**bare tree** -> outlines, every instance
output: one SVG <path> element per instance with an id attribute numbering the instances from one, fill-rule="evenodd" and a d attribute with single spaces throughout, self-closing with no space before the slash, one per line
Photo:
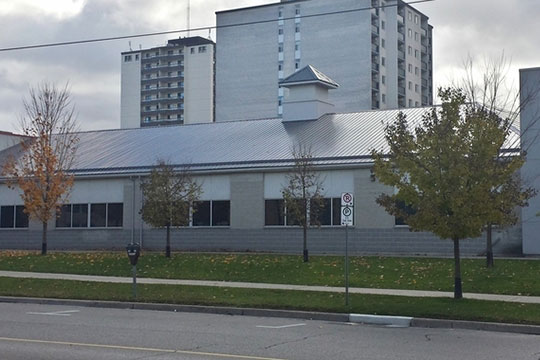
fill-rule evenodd
<path id="1" fill-rule="evenodd" d="M 155 227 L 166 227 L 166 257 L 171 257 L 170 232 L 171 226 L 184 226 L 188 225 L 189 219 L 189 209 L 192 204 L 199 199 L 201 192 L 201 185 L 193 180 L 189 168 L 184 168 L 181 172 L 176 171 L 172 165 L 162 160 L 158 160 L 157 166 L 151 173 L 148 179 L 141 184 L 144 199 L 144 203 L 141 212 L 144 221 Z"/>
<path id="2" fill-rule="evenodd" d="M 62 88 L 58 88 L 53 84 L 43 83 L 29 90 L 29 99 L 23 101 L 24 113 L 20 122 L 21 129 L 26 138 L 20 143 L 23 151 L 22 156 L 8 160 L 3 170 L 4 174 L 11 178 L 10 186 L 18 186 L 22 191 L 21 197 L 24 201 L 25 211 L 30 217 L 42 222 L 42 254 L 47 255 L 47 235 L 48 221 L 55 217 L 61 205 L 66 201 L 73 182 L 73 176 L 68 173 L 74 161 L 78 142 L 76 118 L 70 95 L 68 85 Z"/>
<path id="3" fill-rule="evenodd" d="M 323 184 L 319 174 L 315 172 L 311 147 L 300 144 L 292 148 L 294 162 L 294 166 L 291 171 L 287 174 L 287 184 L 282 187 L 282 194 L 284 199 L 288 222 L 301 226 L 303 229 L 303 262 L 309 262 L 307 243 L 307 230 L 310 223 L 310 217 L 312 223 L 317 221 L 317 213 L 324 207 L 322 198 Z"/>

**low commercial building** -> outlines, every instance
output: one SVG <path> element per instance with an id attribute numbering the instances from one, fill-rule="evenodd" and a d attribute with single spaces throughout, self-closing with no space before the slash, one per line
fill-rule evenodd
<path id="1" fill-rule="evenodd" d="M 289 88 L 289 98 L 285 101 L 283 118 L 178 126 L 84 132 L 79 134 L 80 143 L 73 171 L 75 182 L 68 204 L 62 207 L 60 216 L 49 224 L 49 249 L 120 249 L 130 242 L 140 242 L 145 249 L 160 250 L 164 248 L 165 230 L 152 228 L 142 221 L 140 211 L 142 205 L 141 182 L 161 158 L 181 169 L 188 165 L 203 189 L 197 212 L 190 217 L 190 225 L 172 230 L 172 250 L 223 251 L 260 251 L 290 253 L 302 253 L 302 230 L 291 224 L 283 205 L 281 190 L 294 163 L 292 148 L 300 143 L 311 147 L 315 168 L 323 179 L 325 208 L 320 217 L 322 227 L 311 227 L 308 233 L 308 246 L 311 253 L 343 253 L 345 230 L 340 224 L 340 197 L 343 192 L 354 194 L 354 224 L 349 229 L 349 249 L 356 254 L 453 254 L 452 241 L 438 239 L 434 234 L 413 232 L 375 203 L 381 193 L 394 191 L 376 180 L 372 172 L 371 149 L 385 150 L 384 126 L 395 119 L 400 110 L 368 111 L 353 113 L 332 113 L 332 105 L 328 99 L 328 90 L 339 85 L 312 67 L 306 67 L 282 82 Z M 25 220 L 18 192 L 0 184 L 0 199 L 1 211 L 0 248 L 38 249 L 41 241 L 40 224 Z M 495 252 L 501 254 L 522 254 L 521 225 L 497 230 L 494 236 Z M 463 254 L 481 254 L 485 247 L 485 239 L 473 239 L 461 242 Z M 412 127 L 420 123 L 427 108 L 402 109 Z M 0 152 L 0 161 L 16 151 L 16 146 Z M 510 141 L 519 143 L 518 134 L 513 134 Z"/>

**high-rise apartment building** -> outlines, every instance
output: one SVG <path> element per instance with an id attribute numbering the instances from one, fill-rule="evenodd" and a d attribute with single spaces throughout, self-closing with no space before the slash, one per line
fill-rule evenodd
<path id="1" fill-rule="evenodd" d="M 282 106 L 286 89 L 279 87 L 279 82 L 304 66 L 312 65 L 336 81 L 341 86 L 330 95 L 330 100 L 335 106 L 336 112 L 352 112 L 370 109 L 387 109 L 431 105 L 433 96 L 432 81 L 432 29 L 427 17 L 401 0 L 283 0 L 278 3 L 217 12 L 216 85 L 216 121 L 277 117 L 282 115 Z"/>
<path id="2" fill-rule="evenodd" d="M 191 37 L 171 40 L 164 46 L 122 53 L 121 80 L 121 128 L 191 123 L 214 122 L 214 74 L 215 42 L 201 37 Z"/>

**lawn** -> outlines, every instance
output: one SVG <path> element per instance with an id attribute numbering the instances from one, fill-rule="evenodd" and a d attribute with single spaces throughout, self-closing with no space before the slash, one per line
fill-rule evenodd
<path id="1" fill-rule="evenodd" d="M 410 316 L 417 317 L 515 323 L 540 325 L 540 305 L 482 301 L 463 299 L 458 301 L 448 298 L 421 298 L 351 294 L 350 299 L 350 307 L 344 307 L 344 294 L 293 291 L 240 289 L 190 286 L 146 285 L 139 284 L 137 301 L 159 303 L 203 305 L 282 309 L 292 309 L 312 311 Z M 131 301 L 131 284 L 116 284 L 70 281 L 26 279 L 0 278 L 0 295 L 14 296 L 58 298 L 93 300 Z"/>
<path id="2" fill-rule="evenodd" d="M 178 279 L 214 280 L 313 285 L 343 286 L 343 258 L 332 256 L 310 256 L 310 263 L 303 263 L 300 256 L 249 254 L 224 254 L 174 253 L 172 258 L 168 259 L 161 254 L 144 252 L 140 258 L 137 268 L 139 277 L 148 277 Z M 357 287 L 453 291 L 453 259 L 417 257 L 351 257 L 350 262 L 350 287 Z M 46 256 L 42 256 L 35 252 L 0 251 L 0 270 L 102 275 L 109 276 L 131 276 L 131 268 L 125 252 L 100 252 L 78 253 L 52 252 Z M 463 290 L 467 292 L 540 296 L 540 260 L 519 260 L 495 259 L 495 269 L 485 269 L 485 259 L 462 259 Z"/>

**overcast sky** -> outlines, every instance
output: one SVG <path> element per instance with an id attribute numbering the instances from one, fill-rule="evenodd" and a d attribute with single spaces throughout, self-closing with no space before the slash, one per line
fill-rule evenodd
<path id="1" fill-rule="evenodd" d="M 20 51 L 0 52 L 0 130 L 17 131 L 18 118 L 22 112 L 22 99 L 27 95 L 29 87 L 47 81 L 62 85 L 69 81 L 82 130 L 116 128 L 120 127 L 120 52 L 129 50 L 128 39 L 109 42 Z M 486 59 L 499 58 L 502 52 L 511 60 L 508 87 L 518 86 L 518 68 L 540 66 L 540 49 L 538 45 L 540 0 L 436 0 L 430 3 L 416 4 L 416 8 L 428 16 L 434 28 L 434 87 L 447 85 L 458 76 L 464 60 L 471 54 L 479 65 Z M 186 0 L 16 0 L 5 1 L 0 2 L 0 48 L 65 41 L 127 35 L 186 28 Z M 211 26 L 215 24 L 215 11 L 278 2 L 278 0 L 191 0 L 191 27 Z M 132 48 L 145 48 L 165 44 L 167 39 L 186 34 L 131 39 Z M 215 30 L 210 36 L 215 40 Z M 207 32 L 197 35 L 208 36 Z"/>

